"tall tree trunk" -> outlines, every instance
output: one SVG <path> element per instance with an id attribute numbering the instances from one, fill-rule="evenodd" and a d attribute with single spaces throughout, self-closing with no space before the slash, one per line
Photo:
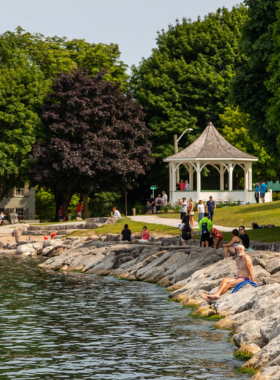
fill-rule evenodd
<path id="1" fill-rule="evenodd" d="M 89 196 L 88 193 L 84 193 L 83 196 L 83 213 L 84 219 L 89 218 L 89 211 L 88 200 Z"/>
<path id="2" fill-rule="evenodd" d="M 61 205 L 65 210 L 66 213 L 68 208 L 68 207 L 71 200 L 73 194 L 71 193 L 66 193 L 65 191 L 65 193 L 57 195 L 55 195 L 56 207 L 55 221 L 58 221 L 58 212 Z"/>

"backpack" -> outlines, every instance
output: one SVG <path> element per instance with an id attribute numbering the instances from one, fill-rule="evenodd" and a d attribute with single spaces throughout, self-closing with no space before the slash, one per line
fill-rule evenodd
<path id="1" fill-rule="evenodd" d="M 182 231 L 182 238 L 183 240 L 187 240 L 191 239 L 191 230 L 189 225 L 185 225 Z"/>
<path id="2" fill-rule="evenodd" d="M 202 234 L 203 234 L 210 232 L 208 230 L 207 222 L 203 222 L 202 225 Z"/>

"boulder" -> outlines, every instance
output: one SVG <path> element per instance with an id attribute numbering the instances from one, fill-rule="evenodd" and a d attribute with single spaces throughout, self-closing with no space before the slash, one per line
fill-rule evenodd
<path id="1" fill-rule="evenodd" d="M 22 245 L 18 246 L 16 250 L 17 254 L 33 255 L 37 255 L 37 251 L 34 249 L 32 244 L 24 244 L 26 245 Z"/>
<path id="2" fill-rule="evenodd" d="M 40 242 L 36 242 L 32 244 L 33 248 L 36 250 L 37 254 L 41 254 L 43 250 L 43 241 L 42 243 Z"/>
<path id="3" fill-rule="evenodd" d="M 271 275 L 275 274 L 275 273 L 280 271 L 280 258 L 271 258 L 267 263 L 265 267 L 266 271 L 268 271 Z"/>
<path id="4" fill-rule="evenodd" d="M 44 240 L 43 247 L 45 248 L 50 246 L 54 247 L 55 246 L 62 245 L 63 243 L 64 242 L 60 239 L 55 239 L 57 240 L 51 239 L 47 239 L 49 240 Z"/>
<path id="5" fill-rule="evenodd" d="M 18 215 L 15 213 L 10 213 L 9 216 L 11 223 L 11 224 L 15 224 L 18 223 Z"/>

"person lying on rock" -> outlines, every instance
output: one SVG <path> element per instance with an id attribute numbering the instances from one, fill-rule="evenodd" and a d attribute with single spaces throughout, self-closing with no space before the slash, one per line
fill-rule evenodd
<path id="1" fill-rule="evenodd" d="M 216 293 L 210 295 L 200 294 L 202 298 L 210 302 L 219 299 L 221 295 L 227 292 L 231 288 L 235 288 L 236 285 L 244 281 L 250 280 L 254 283 L 254 278 L 252 261 L 249 255 L 245 254 L 245 247 L 242 245 L 237 245 L 237 256 L 236 263 L 238 271 L 236 279 L 228 278 L 223 278 L 218 290 Z"/>

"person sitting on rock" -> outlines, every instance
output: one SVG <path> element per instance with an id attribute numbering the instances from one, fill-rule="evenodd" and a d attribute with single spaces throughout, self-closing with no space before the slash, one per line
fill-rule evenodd
<path id="1" fill-rule="evenodd" d="M 245 247 L 242 245 L 237 245 L 237 256 L 236 263 L 238 271 L 236 279 L 230 278 L 223 278 L 221 283 L 216 293 L 208 295 L 200 294 L 200 296 L 209 302 L 219 299 L 221 295 L 227 292 L 231 288 L 235 288 L 236 285 L 244 281 L 249 280 L 254 281 L 253 267 L 251 257 L 245 253 Z"/>
<path id="2" fill-rule="evenodd" d="M 121 214 L 120 213 L 117 209 L 118 208 L 114 207 L 112 208 L 113 212 L 113 215 L 110 217 L 118 219 L 121 218 Z"/>
<path id="3" fill-rule="evenodd" d="M 224 248 L 223 257 L 226 258 L 227 258 L 231 256 L 231 255 L 233 256 L 237 254 L 237 249 L 238 245 L 242 244 L 242 242 L 239 236 L 239 232 L 237 229 L 233 229 L 235 230 L 232 230 L 232 240 L 227 244 L 223 244 L 223 250 Z"/>
<path id="4" fill-rule="evenodd" d="M 56 232 L 52 232 L 50 233 L 51 239 L 54 239 L 54 236 L 57 236 L 57 230 Z"/>
<path id="5" fill-rule="evenodd" d="M 144 230 L 139 233 L 141 234 L 139 234 L 141 239 L 136 239 L 133 241 L 140 242 L 145 242 L 149 241 L 149 236 L 150 234 L 146 226 L 144 226 L 143 229 Z"/>
<path id="6" fill-rule="evenodd" d="M 130 229 L 128 228 L 128 224 L 125 224 L 121 234 L 122 240 L 123 241 L 130 241 L 131 239 L 131 234 L 132 234 Z"/>

